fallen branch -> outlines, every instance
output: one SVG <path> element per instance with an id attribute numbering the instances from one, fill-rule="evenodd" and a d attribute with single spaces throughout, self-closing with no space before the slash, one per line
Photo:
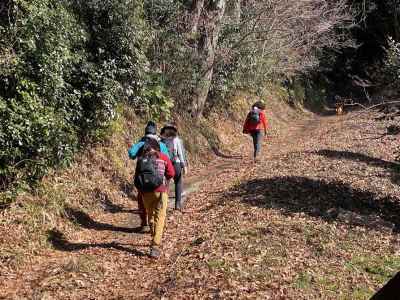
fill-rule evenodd
<path id="1" fill-rule="evenodd" d="M 396 101 L 385 102 L 373 105 L 368 107 L 360 103 L 354 103 L 344 104 L 344 106 L 359 106 L 363 108 L 365 110 L 359 111 L 354 115 L 356 115 L 368 112 L 371 110 L 381 106 L 384 106 L 392 104 L 400 104 L 400 100 Z M 354 116 L 353 114 L 352 117 Z"/>

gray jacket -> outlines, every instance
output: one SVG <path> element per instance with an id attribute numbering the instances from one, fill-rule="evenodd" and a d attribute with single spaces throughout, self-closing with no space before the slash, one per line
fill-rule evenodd
<path id="1" fill-rule="evenodd" d="M 186 167 L 187 166 L 186 155 L 182 140 L 178 137 L 173 138 L 174 148 L 175 153 L 171 154 L 171 157 L 175 157 L 176 158 L 175 161 L 182 164 L 182 165 Z"/>

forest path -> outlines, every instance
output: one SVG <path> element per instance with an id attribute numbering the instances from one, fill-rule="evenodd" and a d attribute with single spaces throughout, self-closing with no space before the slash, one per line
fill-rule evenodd
<path id="1" fill-rule="evenodd" d="M 187 198 L 185 214 L 169 210 L 166 230 L 163 239 L 163 257 L 156 261 L 147 257 L 150 241 L 149 235 L 136 234 L 134 229 L 140 225 L 135 204 L 128 198 L 123 206 L 110 203 L 103 213 L 91 216 L 79 211 L 68 211 L 78 225 L 76 234 L 66 237 L 57 230 L 49 232 L 49 241 L 55 248 L 31 262 L 31 266 L 15 273 L 6 274 L 1 295 L 6 299 L 107 299 L 216 298 L 303 299 L 340 298 L 365 299 L 400 266 L 396 251 L 400 241 L 393 228 L 399 226 L 399 187 L 389 161 L 393 145 L 379 150 L 375 141 L 366 146 L 360 141 L 360 129 L 379 129 L 367 118 L 356 123 L 350 118 L 325 117 L 296 122 L 278 137 L 264 140 L 260 162 L 255 164 L 250 160 L 250 140 L 239 151 L 248 154 L 241 159 L 217 158 L 210 166 L 187 178 L 190 192 Z"/>

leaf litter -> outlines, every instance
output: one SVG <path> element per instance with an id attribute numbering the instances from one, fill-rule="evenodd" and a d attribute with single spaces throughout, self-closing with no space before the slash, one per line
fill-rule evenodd
<path id="1" fill-rule="evenodd" d="M 146 257 L 150 240 L 149 236 L 117 230 L 132 227 L 134 215 L 116 211 L 90 216 L 102 230 L 80 227 L 64 236 L 53 232 L 60 246 L 33 257 L 31 263 L 17 268 L 2 266 L 0 277 L 3 287 L 0 295 L 5 298 L 72 299 L 196 299 L 222 298 L 231 299 L 369 299 L 375 291 L 400 269 L 399 237 L 398 232 L 400 224 L 400 189 L 393 161 L 399 142 L 391 138 L 371 139 L 371 133 L 381 133 L 385 126 L 374 121 L 372 115 L 361 115 L 356 119 L 335 117 L 298 121 L 288 131 L 264 140 L 262 160 L 255 165 L 246 155 L 243 160 L 216 159 L 210 169 L 201 171 L 200 177 L 206 178 L 197 190 L 189 195 L 185 213 L 170 211 L 163 241 L 163 256 L 157 262 Z M 128 200 L 123 205 L 124 210 L 135 210 L 134 204 Z"/>

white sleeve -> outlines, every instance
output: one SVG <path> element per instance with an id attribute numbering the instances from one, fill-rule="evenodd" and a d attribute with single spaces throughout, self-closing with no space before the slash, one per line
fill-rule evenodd
<path id="1" fill-rule="evenodd" d="M 177 155 L 180 161 L 180 163 L 184 164 L 186 166 L 185 150 L 184 149 L 183 144 L 180 138 L 176 138 L 176 147 Z"/>

